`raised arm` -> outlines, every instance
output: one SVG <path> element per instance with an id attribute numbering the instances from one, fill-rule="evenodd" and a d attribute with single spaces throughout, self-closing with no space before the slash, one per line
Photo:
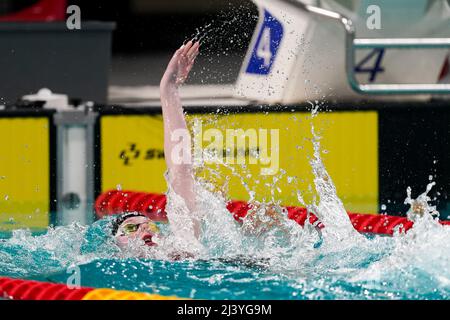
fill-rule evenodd
<path id="1" fill-rule="evenodd" d="M 176 193 L 184 199 L 188 208 L 192 213 L 195 209 L 194 179 L 193 181 L 191 138 L 188 131 L 179 94 L 179 86 L 183 84 L 187 78 L 193 66 L 195 59 L 199 52 L 199 43 L 190 41 L 176 51 L 169 63 L 160 83 L 160 94 L 163 114 L 164 126 L 164 149 L 166 162 L 168 169 L 171 186 Z M 199 230 L 197 225 L 195 229 L 197 234 Z"/>

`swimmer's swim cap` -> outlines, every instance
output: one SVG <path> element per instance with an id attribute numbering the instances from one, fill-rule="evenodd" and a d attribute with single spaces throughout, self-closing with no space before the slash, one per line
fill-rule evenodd
<path id="1" fill-rule="evenodd" d="M 122 223 L 129 218 L 134 217 L 138 217 L 143 216 L 141 217 L 145 217 L 147 216 L 138 212 L 127 212 L 117 216 L 112 222 L 112 229 L 111 231 L 113 236 L 115 236 L 116 235 L 119 228 Z"/>

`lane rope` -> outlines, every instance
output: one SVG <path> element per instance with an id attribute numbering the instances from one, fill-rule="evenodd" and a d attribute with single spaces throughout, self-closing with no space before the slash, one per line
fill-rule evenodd
<path id="1" fill-rule="evenodd" d="M 167 300 L 182 299 L 174 296 L 163 296 L 155 294 L 100 288 L 90 288 L 86 287 L 76 288 L 70 288 L 66 285 L 29 280 L 15 279 L 0 276 L 0 299 L 27 300 Z M 167 221 L 165 210 L 166 200 L 166 195 L 140 192 L 111 190 L 100 195 L 95 201 L 95 210 L 98 218 L 114 214 L 137 211 L 157 221 Z M 387 235 L 392 235 L 394 231 L 405 232 L 412 228 L 413 222 L 404 217 L 376 214 L 349 213 L 349 217 L 355 229 L 360 232 Z M 320 223 L 315 215 L 309 214 L 306 208 L 289 206 L 286 207 L 288 218 L 294 220 L 300 225 L 304 225 L 308 217 L 311 224 L 316 223 L 321 229 L 325 226 Z M 244 201 L 231 201 L 227 204 L 227 208 L 232 214 L 236 221 L 242 221 L 252 206 Z M 439 221 L 444 225 L 450 225 L 450 221 Z"/>
<path id="2" fill-rule="evenodd" d="M 70 288 L 64 284 L 49 283 L 31 280 L 14 279 L 5 277 L 0 277 L 0 299 L 13 300 L 185 300 L 174 296 L 164 296 L 155 294 L 100 288 L 99 289 L 86 287 L 74 288 Z"/>
<path id="3" fill-rule="evenodd" d="M 167 217 L 165 212 L 166 198 L 165 194 L 158 194 L 128 191 L 111 190 L 100 195 L 95 202 L 95 209 L 98 219 L 104 216 L 127 212 L 140 212 L 157 221 L 166 221 Z M 395 231 L 402 232 L 406 232 L 412 228 L 413 222 L 404 217 L 380 214 L 365 214 L 348 212 L 349 217 L 355 229 L 362 233 L 370 233 L 384 235 L 393 235 Z M 323 224 L 319 222 L 317 217 L 313 214 L 308 212 L 306 208 L 290 206 L 286 207 L 288 218 L 293 220 L 303 226 L 308 217 L 311 224 L 318 222 L 318 227 L 323 228 Z M 241 222 L 251 208 L 251 205 L 243 201 L 230 201 L 227 205 L 227 208 L 236 220 Z M 443 225 L 450 225 L 450 221 L 439 221 Z"/>

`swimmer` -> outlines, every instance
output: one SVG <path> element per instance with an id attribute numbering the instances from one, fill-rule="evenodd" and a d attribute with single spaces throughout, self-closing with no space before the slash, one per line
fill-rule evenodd
<path id="1" fill-rule="evenodd" d="M 178 129 L 187 129 L 178 89 L 186 80 L 194 64 L 195 59 L 198 55 L 200 46 L 199 42 L 189 41 L 175 52 L 169 63 L 160 83 L 160 91 L 163 114 L 164 126 L 164 149 L 165 155 L 171 155 L 176 143 L 170 140 L 172 132 Z M 112 234 L 115 239 L 118 246 L 123 249 L 132 241 L 140 240 L 143 245 L 150 246 L 155 246 L 155 237 L 160 235 L 160 231 L 155 222 L 144 215 L 139 213 L 125 213 L 116 217 L 112 224 Z M 190 164 L 178 164 L 172 161 L 171 156 L 166 156 L 166 163 L 174 191 L 184 199 L 188 208 L 191 212 L 195 209 L 195 205 L 194 201 L 192 168 Z M 195 236 L 198 238 L 200 231 L 199 221 L 193 219 Z"/>
<path id="2" fill-rule="evenodd" d="M 176 161 L 171 157 L 178 146 L 179 142 L 171 139 L 174 132 L 189 132 L 187 127 L 179 92 L 179 88 L 186 80 L 199 53 L 200 43 L 196 41 L 189 41 L 177 50 L 170 61 L 160 83 L 160 95 L 163 115 L 164 129 L 164 150 L 165 158 L 172 189 L 177 195 L 184 199 L 187 208 L 190 213 L 195 212 L 196 208 L 194 188 L 194 179 L 192 161 Z M 160 232 L 154 221 L 139 213 L 130 213 L 117 216 L 113 224 L 113 234 L 119 247 L 124 248 L 131 241 L 138 239 L 148 246 L 155 246 L 155 236 L 159 236 Z M 250 212 L 249 217 L 251 223 L 247 223 L 244 232 L 248 234 L 255 234 L 274 225 L 280 224 L 279 213 L 269 206 L 266 214 L 269 218 L 266 228 L 258 228 L 263 222 Z M 192 237 L 199 240 L 201 229 L 199 219 L 194 215 L 189 215 L 192 234 L 185 237 Z M 185 145 L 184 151 L 188 153 L 189 159 L 192 159 L 191 150 L 191 143 L 189 139 Z M 169 223 L 176 223 L 169 218 Z M 182 256 L 190 256 L 183 253 Z"/>

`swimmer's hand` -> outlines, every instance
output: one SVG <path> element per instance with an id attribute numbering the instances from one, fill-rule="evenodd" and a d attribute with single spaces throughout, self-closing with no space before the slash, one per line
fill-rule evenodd
<path id="1" fill-rule="evenodd" d="M 186 80 L 194 64 L 196 58 L 199 53 L 200 42 L 197 42 L 190 41 L 184 45 L 177 50 L 170 61 L 164 74 L 162 78 L 160 86 L 164 89 L 170 87 L 177 87 L 183 84 Z"/>
<path id="2" fill-rule="evenodd" d="M 195 255 L 191 253 L 187 252 L 174 252 L 170 254 L 170 259 L 174 261 L 180 261 L 190 259 L 194 259 L 195 257 Z"/>
<path id="3" fill-rule="evenodd" d="M 242 227 L 243 232 L 248 235 L 259 236 L 275 228 L 280 230 L 285 231 L 284 217 L 282 215 L 281 208 L 275 205 L 271 204 L 263 205 L 257 204 L 253 204 L 253 207 L 248 213 L 244 219 Z"/>

